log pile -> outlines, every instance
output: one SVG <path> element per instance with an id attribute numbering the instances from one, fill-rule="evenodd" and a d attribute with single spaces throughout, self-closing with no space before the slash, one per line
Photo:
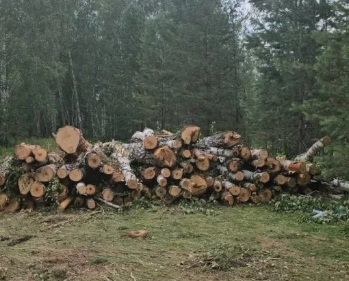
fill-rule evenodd
<path id="1" fill-rule="evenodd" d="M 128 144 L 116 141 L 92 144 L 85 140 L 80 130 L 70 126 L 61 127 L 54 136 L 61 153 L 51 153 L 39 146 L 22 143 L 14 147 L 14 156 L 5 159 L 0 168 L 0 210 L 13 212 L 21 209 L 32 210 L 37 207 L 58 203 L 58 213 L 66 210 L 69 206 L 84 207 L 91 209 L 96 208 L 97 201 L 116 208 L 141 197 L 170 203 L 177 200 L 197 197 L 207 200 L 217 200 L 227 206 L 249 202 L 257 203 L 270 201 L 274 195 L 284 191 L 307 194 L 317 187 L 312 178 L 319 172 L 316 166 L 306 162 L 322 147 L 329 142 L 329 138 L 321 139 L 304 155 L 299 156 L 297 160 L 277 159 L 263 149 L 252 149 L 241 144 L 239 134 L 231 131 L 200 138 L 200 128 L 191 124 L 175 134 L 164 130 L 157 133 L 150 129 L 135 133 Z"/>

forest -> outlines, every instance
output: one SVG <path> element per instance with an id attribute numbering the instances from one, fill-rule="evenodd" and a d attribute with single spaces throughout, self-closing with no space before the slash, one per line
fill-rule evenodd
<path id="1" fill-rule="evenodd" d="M 268 149 L 275 154 L 284 155 L 291 158 L 305 151 L 318 139 L 326 135 L 332 136 L 332 143 L 317 160 L 328 178 L 340 177 L 348 180 L 349 94 L 349 0 L 343 0 L 160 0 L 0 0 L 0 142 L 3 146 L 28 137 L 48 137 L 60 127 L 70 125 L 81 128 L 88 139 L 95 140 L 128 139 L 134 131 L 147 127 L 175 131 L 187 124 L 194 124 L 201 127 L 204 135 L 227 130 L 235 130 L 243 136 L 244 142 L 252 147 Z"/>

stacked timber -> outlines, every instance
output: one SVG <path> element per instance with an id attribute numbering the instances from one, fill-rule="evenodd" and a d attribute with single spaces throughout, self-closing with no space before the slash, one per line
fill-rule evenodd
<path id="1" fill-rule="evenodd" d="M 273 157 L 264 149 L 252 149 L 240 143 L 241 136 L 236 132 L 230 131 L 206 137 L 200 137 L 200 128 L 191 124 L 175 134 L 164 130 L 159 132 L 149 129 L 134 134 L 128 144 L 117 141 L 91 144 L 84 138 L 81 130 L 70 126 L 61 127 L 54 136 L 61 153 L 51 153 L 39 146 L 22 143 L 14 147 L 14 156 L 5 159 L 0 167 L 0 210 L 13 211 L 24 209 L 32 210 L 33 208 L 58 203 L 58 211 L 62 212 L 70 206 L 83 207 L 95 209 L 98 201 L 116 207 L 142 197 L 152 200 L 162 200 L 169 203 L 182 199 L 197 197 L 207 200 L 217 200 L 228 206 L 240 203 L 251 203 L 269 202 L 273 196 L 281 192 L 288 192 L 308 194 L 315 188 L 313 176 L 318 173 L 317 167 L 307 161 L 320 149 L 330 141 L 328 137 L 321 139 L 295 161 Z"/>

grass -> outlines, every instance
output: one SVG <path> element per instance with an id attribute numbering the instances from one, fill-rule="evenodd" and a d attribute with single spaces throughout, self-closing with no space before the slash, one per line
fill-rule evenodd
<path id="1" fill-rule="evenodd" d="M 281 214 L 273 212 L 269 206 L 238 206 L 233 208 L 215 207 L 207 214 L 203 212 L 188 212 L 179 206 L 169 207 L 155 206 L 149 209 L 136 208 L 122 213 L 116 213 L 103 208 L 96 212 L 69 212 L 63 215 L 51 213 L 14 214 L 0 214 L 0 236 L 7 239 L 0 239 L 0 280 L 162 280 L 335 280 L 349 280 L 349 252 L 348 225 L 344 223 L 335 225 L 322 225 L 300 222 L 291 214 Z M 144 239 L 132 239 L 127 237 L 127 231 L 147 228 L 149 235 Z M 32 236 L 29 240 L 9 247 L 10 242 L 24 236 Z M 58 227 L 51 227 L 62 221 L 68 222 Z"/>

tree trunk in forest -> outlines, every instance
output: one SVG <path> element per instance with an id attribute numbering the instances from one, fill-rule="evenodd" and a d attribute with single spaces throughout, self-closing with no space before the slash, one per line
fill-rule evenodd
<path id="1" fill-rule="evenodd" d="M 294 159 L 297 161 L 302 161 L 304 162 L 311 161 L 316 154 L 320 151 L 327 145 L 331 142 L 331 138 L 330 136 L 326 136 L 324 137 L 313 144 L 308 150 L 308 151 L 303 154 L 299 155 Z"/>

